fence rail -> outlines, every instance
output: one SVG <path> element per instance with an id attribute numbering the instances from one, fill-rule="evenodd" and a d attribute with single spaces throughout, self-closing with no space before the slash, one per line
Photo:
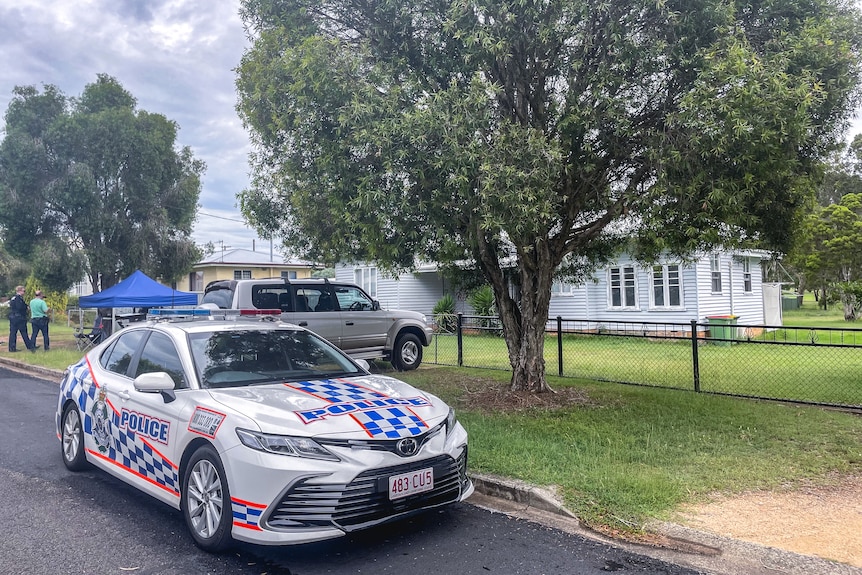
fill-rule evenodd
<path id="1" fill-rule="evenodd" d="M 862 409 L 862 329 L 822 328 L 703 322 L 676 323 L 660 322 L 601 322 L 558 317 L 549 322 L 544 351 L 547 372 L 566 377 L 679 389 L 733 396 Z M 502 338 L 500 321 L 497 317 L 460 315 L 451 332 L 438 332 L 425 357 L 425 363 L 509 370 L 508 351 Z"/>

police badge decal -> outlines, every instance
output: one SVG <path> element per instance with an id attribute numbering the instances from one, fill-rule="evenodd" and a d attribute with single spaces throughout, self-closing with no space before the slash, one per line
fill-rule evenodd
<path id="1" fill-rule="evenodd" d="M 110 446 L 111 436 L 111 424 L 108 409 L 105 401 L 106 392 L 100 388 L 97 399 L 92 408 L 91 413 L 93 420 L 92 435 L 97 445 L 99 451 L 103 453 L 107 452 Z"/>

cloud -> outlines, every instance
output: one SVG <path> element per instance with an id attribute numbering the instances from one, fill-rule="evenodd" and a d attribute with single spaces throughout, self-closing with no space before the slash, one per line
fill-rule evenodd
<path id="1" fill-rule="evenodd" d="M 240 1 L 216 2 L 205 0 L 67 0 L 49 3 L 42 0 L 18 0 L 0 5 L 0 51 L 5 57 L 4 67 L 0 67 L 0 112 L 6 112 L 14 86 L 54 84 L 68 96 L 77 96 L 102 73 L 115 77 L 137 100 L 138 109 L 164 115 L 179 124 L 178 145 L 191 147 L 195 157 L 207 163 L 200 202 L 203 210 L 226 218 L 213 225 L 208 216 L 199 216 L 193 235 L 199 244 L 229 238 L 234 247 L 250 248 L 256 236 L 242 221 L 235 195 L 249 184 L 248 165 L 249 139 L 236 112 L 235 72 L 247 44 L 238 11 Z"/>

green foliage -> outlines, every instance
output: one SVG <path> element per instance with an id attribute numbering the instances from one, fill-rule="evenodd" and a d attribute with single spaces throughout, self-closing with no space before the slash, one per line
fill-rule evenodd
<path id="1" fill-rule="evenodd" d="M 30 266 L 23 260 L 13 257 L 5 249 L 1 242 L 0 244 L 0 295 L 9 296 L 14 295 L 14 290 L 17 285 L 23 285 L 25 280 L 30 274 Z"/>
<path id="2" fill-rule="evenodd" d="M 136 109 L 136 100 L 113 78 L 100 74 L 96 82 L 87 85 L 79 98 L 68 98 L 54 86 L 45 86 L 41 93 L 34 87 L 16 87 L 5 115 L 7 133 L 0 146 L 0 228 L 8 253 L 33 263 L 33 271 L 51 290 L 64 291 L 86 272 L 92 278 L 100 278 L 103 289 L 138 269 L 169 281 L 180 278 L 201 255 L 190 237 L 200 189 L 204 163 L 194 159 L 189 148 L 175 149 L 177 125 L 163 116 Z"/>
<path id="3" fill-rule="evenodd" d="M 844 319 L 847 321 L 853 321 L 858 320 L 862 311 L 862 281 L 857 280 L 850 282 L 841 282 L 836 285 L 837 290 L 840 294 L 842 303 L 844 310 Z"/>
<path id="4" fill-rule="evenodd" d="M 281 237 L 293 253 L 326 261 L 372 261 L 387 271 L 412 269 L 418 261 L 440 262 L 446 268 L 472 261 L 493 289 L 514 367 L 513 387 L 544 388 L 544 369 L 537 343 L 548 313 L 551 283 L 559 267 L 581 276 L 609 258 L 632 237 L 638 257 L 647 260 L 666 250 L 682 255 L 715 245 L 757 242 L 773 249 L 786 245 L 798 211 L 812 190 L 810 178 L 856 103 L 862 45 L 862 19 L 857 9 L 837 0 L 781 0 L 744 6 L 717 2 L 599 2 L 563 0 L 509 3 L 454 0 L 441 3 L 243 0 L 241 13 L 254 41 L 238 69 L 239 112 L 253 135 L 252 186 L 239 196 L 243 213 L 263 233 Z"/>
<path id="5" fill-rule="evenodd" d="M 831 154 L 826 161 L 822 180 L 817 190 L 817 200 L 823 206 L 838 203 L 844 195 L 851 193 L 862 194 L 862 134 L 857 134 L 849 145 L 842 145 Z"/>
<path id="6" fill-rule="evenodd" d="M 468 296 L 468 302 L 475 311 L 477 315 L 484 316 L 491 316 L 496 315 L 496 310 L 493 291 L 490 286 L 486 285 L 471 292 Z"/>
<path id="7" fill-rule="evenodd" d="M 827 305 L 830 300 L 829 292 L 835 288 L 841 293 L 848 293 L 848 298 L 852 295 L 851 284 L 862 279 L 862 251 L 858 250 L 862 242 L 862 194 L 849 193 L 841 197 L 839 203 L 822 206 L 815 206 L 803 221 L 797 233 L 796 243 L 789 257 L 789 264 L 801 273 L 807 285 L 820 290 L 824 295 L 821 299 L 821 305 Z M 850 299 L 844 299 L 847 319 L 855 319 L 856 314 L 851 310 L 855 304 Z"/>
<path id="8" fill-rule="evenodd" d="M 446 293 L 434 306 L 432 311 L 436 326 L 438 330 L 450 333 L 454 332 L 457 328 L 457 317 L 455 313 L 455 301 L 452 295 Z"/>

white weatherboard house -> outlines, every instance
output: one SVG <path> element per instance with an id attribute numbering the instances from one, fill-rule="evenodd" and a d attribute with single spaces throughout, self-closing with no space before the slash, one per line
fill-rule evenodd
<path id="1" fill-rule="evenodd" d="M 708 316 L 734 315 L 740 325 L 780 324 L 780 293 L 774 293 L 771 285 L 766 286 L 768 298 L 764 298 L 761 264 L 768 256 L 765 252 L 751 250 L 747 251 L 721 251 L 705 254 L 689 264 L 670 259 L 651 265 L 641 265 L 626 255 L 595 273 L 592 280 L 580 285 L 554 282 L 548 317 L 597 322 L 663 322 L 672 323 L 705 322 Z M 469 314 L 473 311 L 465 301 L 465 294 L 461 293 L 438 273 L 436 266 L 428 265 L 421 267 L 414 273 L 403 274 L 397 278 L 383 277 L 374 266 L 362 264 L 341 264 L 335 267 L 337 280 L 354 282 L 362 286 L 386 308 L 418 311 L 431 317 L 435 305 L 447 292 L 456 299 L 456 311 Z M 772 311 L 776 304 L 778 316 Z"/>

